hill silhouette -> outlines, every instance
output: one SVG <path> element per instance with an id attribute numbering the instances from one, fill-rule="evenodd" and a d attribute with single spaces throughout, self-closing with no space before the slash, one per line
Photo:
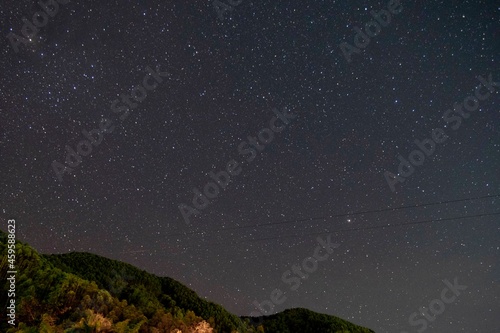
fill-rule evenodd
<path id="1" fill-rule="evenodd" d="M 175 280 L 168 277 L 159 277 L 126 263 L 87 253 L 74 252 L 65 254 L 42 255 L 27 244 L 16 242 L 16 316 L 15 327 L 7 323 L 6 312 L 2 311 L 0 325 L 0 332 L 50 333 L 55 332 L 130 332 L 146 333 L 179 332 L 213 333 L 217 332 L 230 333 L 263 333 L 298 333 L 318 332 L 333 333 L 374 333 L 373 331 L 356 325 L 337 317 L 318 313 L 304 309 L 290 309 L 274 315 L 255 318 L 247 317 L 239 317 L 225 310 L 222 306 L 201 298 L 192 290 Z M 3 283 L 0 298 L 0 303 L 6 310 L 9 285 L 6 279 L 7 265 L 7 235 L 0 230 L 0 253 L 2 257 L 0 268 Z"/>

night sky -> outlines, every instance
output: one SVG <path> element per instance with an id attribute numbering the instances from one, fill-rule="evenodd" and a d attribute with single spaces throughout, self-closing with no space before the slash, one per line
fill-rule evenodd
<path id="1" fill-rule="evenodd" d="M 0 114 L 1 230 L 7 230 L 7 219 L 16 218 L 18 240 L 27 242 L 43 253 L 86 251 L 127 262 L 155 274 L 175 278 L 206 298 L 239 315 L 249 315 L 278 288 L 287 298 L 270 312 L 299 307 L 338 316 L 383 333 L 414 332 L 428 324 L 426 332 L 497 332 L 500 327 L 500 141 L 499 92 L 500 6 L 497 1 L 371 1 L 212 1 L 64 1 L 48 15 L 35 17 L 39 32 L 30 31 L 33 15 L 42 10 L 36 1 L 3 0 L 0 10 L 1 47 L 0 64 Z M 325 261 L 306 261 L 316 269 L 293 288 L 281 276 L 314 254 L 319 239 L 337 244 Z M 466 290 L 445 294 L 450 303 L 440 302 L 445 280 L 466 286 Z M 411 326 L 409 316 L 432 303 L 440 314 L 414 317 L 421 324 Z M 368 24 L 381 9 L 391 14 L 378 16 L 380 24 L 369 24 L 369 41 L 362 37 Z M 220 174 L 219 185 L 208 185 L 206 201 L 203 187 L 213 181 L 209 173 Z"/>

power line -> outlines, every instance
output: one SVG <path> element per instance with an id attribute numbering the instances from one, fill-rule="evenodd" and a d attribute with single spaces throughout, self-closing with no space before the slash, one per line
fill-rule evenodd
<path id="1" fill-rule="evenodd" d="M 253 228 L 265 226 L 278 225 L 301 222 L 320 220 L 325 220 L 328 218 L 333 218 L 353 216 L 368 214 L 385 212 L 402 210 L 403 209 L 426 207 L 436 205 L 469 201 L 492 198 L 500 197 L 500 193 L 495 195 L 490 195 L 473 197 L 462 199 L 448 200 L 444 201 L 432 202 L 424 204 L 419 204 L 388 208 L 347 213 L 337 214 L 326 216 L 297 219 L 288 220 L 276 222 L 260 223 L 252 225 L 236 226 L 211 230 L 211 232 L 249 228 Z M 180 233 L 167 235 L 167 237 L 183 236 L 199 234 L 205 233 L 205 231 L 191 231 L 193 232 Z"/>
<path id="2" fill-rule="evenodd" d="M 473 218 L 487 217 L 492 216 L 496 216 L 500 215 L 500 212 L 496 212 L 492 213 L 487 213 L 465 216 L 436 219 L 416 221 L 404 223 L 361 227 L 355 228 L 350 228 L 337 230 L 316 232 L 305 233 L 290 235 L 251 239 L 242 239 L 235 241 L 225 241 L 209 243 L 204 243 L 202 244 L 204 248 L 208 245 L 235 244 L 243 242 L 254 242 L 266 240 L 270 240 L 288 238 L 293 238 L 307 236 L 318 235 L 322 235 L 326 233 L 339 233 L 343 232 L 356 231 L 371 230 L 389 228 L 413 225 L 419 225 L 437 222 L 457 220 Z M 127 251 L 122 253 L 134 253 L 147 252 L 150 250 L 139 250 L 135 251 Z M 156 249 L 151 251 L 157 251 Z"/>
<path id="3" fill-rule="evenodd" d="M 415 221 L 406 223 L 394 224 L 382 225 L 353 228 L 343 229 L 331 231 L 324 231 L 320 232 L 306 233 L 291 235 L 253 239 L 248 241 L 253 241 L 268 240 L 282 238 L 291 238 L 305 236 L 315 235 L 319 235 L 327 233 L 337 233 L 349 231 L 358 231 L 378 229 L 411 225 L 417 225 L 430 223 L 435 222 L 447 221 L 481 217 L 492 216 L 500 215 L 500 212 L 496 212 L 494 213 L 486 213 L 474 215 L 464 216 L 451 218 L 433 219 L 429 220 Z"/>

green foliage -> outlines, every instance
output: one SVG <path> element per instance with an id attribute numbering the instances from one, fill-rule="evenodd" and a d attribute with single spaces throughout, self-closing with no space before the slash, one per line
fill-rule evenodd
<path id="1" fill-rule="evenodd" d="M 48 255 L 43 257 L 51 263 L 66 272 L 70 272 L 84 279 L 96 282 L 99 287 L 109 290 L 114 297 L 127 300 L 128 304 L 133 304 L 149 317 L 153 316 L 156 308 L 161 307 L 168 309 L 174 313 L 184 313 L 189 309 L 205 320 L 213 318 L 216 331 L 227 332 L 238 329 L 242 331 L 247 330 L 247 325 L 241 323 L 241 319 L 230 313 L 221 306 L 200 298 L 195 292 L 178 282 L 168 277 L 158 277 L 124 263 L 87 253 L 79 253 L 75 252 L 61 255 Z"/>
<path id="2" fill-rule="evenodd" d="M 4 322 L 0 322 L 0 332 L 47 333 L 111 332 L 122 333 L 157 333 L 170 332 L 178 329 L 184 332 L 192 331 L 194 327 L 204 320 L 217 332 L 230 333 L 316 332 L 329 333 L 373 333 L 373 331 L 360 327 L 336 317 L 316 313 L 303 309 L 294 309 L 264 318 L 260 326 L 253 327 L 250 318 L 240 318 L 226 311 L 222 306 L 202 299 L 192 290 L 169 277 L 158 277 L 125 263 L 86 253 L 73 253 L 54 255 L 40 255 L 28 245 L 16 241 L 16 264 L 18 273 L 16 284 L 16 299 L 17 327 L 12 327 Z M 7 235 L 0 230 L 0 255 L 5 259 L 7 252 Z M 0 293 L 0 303 L 5 305 L 8 286 L 3 278 Z M 7 261 L 2 259 L 0 266 L 0 271 L 7 271 Z"/>

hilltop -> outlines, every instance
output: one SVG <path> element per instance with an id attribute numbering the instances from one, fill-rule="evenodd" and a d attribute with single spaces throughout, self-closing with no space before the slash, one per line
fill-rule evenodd
<path id="1" fill-rule="evenodd" d="M 305 309 L 292 309 L 273 315 L 259 318 L 239 317 L 225 310 L 222 306 L 201 298 L 192 290 L 177 281 L 168 277 L 159 277 L 125 263 L 88 253 L 75 252 L 63 254 L 42 255 L 26 244 L 16 241 L 16 326 L 11 326 L 4 319 L 0 323 L 0 331 L 5 332 L 47 333 L 58 332 L 74 332 L 203 333 L 230 332 L 261 333 L 298 333 L 318 332 L 333 333 L 374 333 L 373 331 L 356 325 L 337 317 L 313 312 Z M 9 285 L 5 275 L 7 271 L 7 235 L 0 231 L 0 252 L 2 256 L 1 268 L 3 281 L 0 302 L 6 310 Z M 4 309 L 0 318 L 5 318 L 6 314 Z"/>

